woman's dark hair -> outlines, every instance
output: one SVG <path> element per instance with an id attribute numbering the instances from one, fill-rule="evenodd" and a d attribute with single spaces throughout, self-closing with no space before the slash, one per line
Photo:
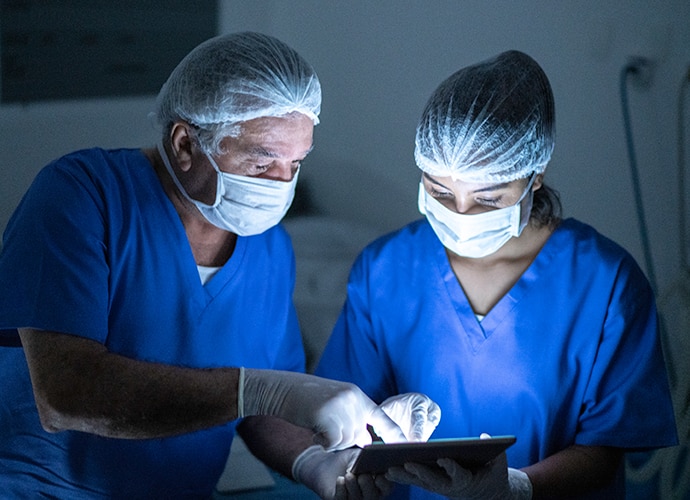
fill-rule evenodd
<path id="1" fill-rule="evenodd" d="M 562 208 L 559 192 L 543 183 L 542 187 L 534 192 L 531 214 L 530 215 L 530 224 L 538 228 L 546 226 L 554 227 L 558 225 L 562 217 Z"/>

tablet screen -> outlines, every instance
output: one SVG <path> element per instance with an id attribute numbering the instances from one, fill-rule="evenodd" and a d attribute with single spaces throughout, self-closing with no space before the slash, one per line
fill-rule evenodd
<path id="1" fill-rule="evenodd" d="M 439 439 L 426 442 L 413 442 L 388 444 L 374 443 L 363 448 L 352 468 L 352 473 L 382 473 L 392 466 L 401 466 L 406 462 L 413 462 L 427 464 L 435 464 L 438 458 L 450 458 L 467 468 L 477 468 L 484 465 L 510 446 L 517 440 L 514 436 L 497 436 L 485 439 L 473 438 Z"/>

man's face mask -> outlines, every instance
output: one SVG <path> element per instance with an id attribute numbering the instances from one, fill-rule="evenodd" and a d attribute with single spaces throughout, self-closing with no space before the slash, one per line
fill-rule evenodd
<path id="1" fill-rule="evenodd" d="M 297 171 L 290 182 L 231 174 L 222 172 L 211 156 L 206 155 L 216 172 L 218 178 L 215 201 L 211 206 L 190 197 L 177 178 L 171 166 L 163 145 L 159 142 L 158 150 L 169 173 L 180 192 L 192 203 L 211 224 L 240 236 L 247 236 L 259 234 L 278 224 L 289 208 L 293 200 L 299 171 Z"/>
<path id="2" fill-rule="evenodd" d="M 537 175 L 532 174 L 527 186 L 516 204 L 508 207 L 470 215 L 457 213 L 447 208 L 425 190 L 423 182 L 419 184 L 418 207 L 421 213 L 425 215 L 437 236 L 445 247 L 462 257 L 481 258 L 492 254 L 499 250 L 511 237 L 518 237 L 528 222 L 532 206 L 533 194 L 531 188 Z"/>

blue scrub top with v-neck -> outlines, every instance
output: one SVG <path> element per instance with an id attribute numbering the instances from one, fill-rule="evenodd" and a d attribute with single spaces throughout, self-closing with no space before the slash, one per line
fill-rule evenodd
<path id="1" fill-rule="evenodd" d="M 627 252 L 583 223 L 570 219 L 562 222 L 528 268 L 503 298 L 479 322 L 451 267 L 446 252 L 426 220 L 417 221 L 370 244 L 356 260 L 349 279 L 347 300 L 316 370 L 317 375 L 350 381 L 360 386 L 375 402 L 403 392 L 424 392 L 440 405 L 443 417 L 431 438 L 476 437 L 482 433 L 517 436 L 517 442 L 507 452 L 510 467 L 521 468 L 574 444 L 642 449 L 672 445 L 677 442 L 669 389 L 657 329 L 657 318 L 652 292 L 644 275 Z M 415 491 L 413 498 L 426 498 L 427 492 Z"/>
<path id="2" fill-rule="evenodd" d="M 232 257 L 206 285 L 202 284 L 183 225 L 146 157 L 137 149 L 108 150 L 92 149 L 72 153 L 50 164 L 40 172 L 7 226 L 0 262 L 0 330 L 30 327 L 82 336 L 102 343 L 112 352 L 135 359 L 194 368 L 231 367 L 236 366 L 304 371 L 304 354 L 292 296 L 295 274 L 294 255 L 287 233 L 280 225 L 254 237 L 238 237 Z M 12 423 L 0 429 L 0 491 L 15 481 L 26 489 L 62 498 L 80 498 L 80 492 L 89 491 L 96 497 L 117 491 L 124 498 L 162 498 L 166 496 L 209 497 L 224 467 L 236 423 L 166 439 L 136 440 L 109 439 L 78 432 L 45 433 L 39 424 L 23 352 L 15 348 L 0 348 L 2 383 L 0 387 L 0 413 Z"/>

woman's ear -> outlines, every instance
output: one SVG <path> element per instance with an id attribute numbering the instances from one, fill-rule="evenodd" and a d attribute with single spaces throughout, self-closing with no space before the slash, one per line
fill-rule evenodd
<path id="1" fill-rule="evenodd" d="M 536 191 L 542 187 L 544 175 L 542 174 L 537 174 L 534 181 L 532 188 L 532 192 Z"/>
<path id="2" fill-rule="evenodd" d="M 170 132 L 171 146 L 174 157 L 179 168 L 184 172 L 188 171 L 191 167 L 192 161 L 192 151 L 193 141 L 194 141 L 190 127 L 186 122 L 178 121 L 173 124 Z"/>

